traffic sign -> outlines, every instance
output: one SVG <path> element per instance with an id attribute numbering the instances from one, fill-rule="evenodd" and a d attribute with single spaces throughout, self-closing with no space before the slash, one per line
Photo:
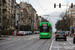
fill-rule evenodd
<path id="1" fill-rule="evenodd" d="M 69 28 L 72 29 L 72 27 Z"/>
<path id="2" fill-rule="evenodd" d="M 73 27 L 74 28 L 75 30 L 75 27 Z"/>
<path id="3" fill-rule="evenodd" d="M 62 31 L 62 29 L 59 30 Z"/>

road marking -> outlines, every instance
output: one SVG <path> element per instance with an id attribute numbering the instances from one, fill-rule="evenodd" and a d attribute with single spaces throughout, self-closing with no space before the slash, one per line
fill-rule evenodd
<path id="1" fill-rule="evenodd" d="M 65 46 L 65 43 L 64 44 Z"/>
<path id="2" fill-rule="evenodd" d="M 75 47 L 72 42 L 69 41 L 69 40 L 73 41 L 73 38 L 69 38 L 68 41 L 74 48 Z"/>
<path id="3" fill-rule="evenodd" d="M 65 46 L 65 43 L 57 43 L 60 44 L 64 44 Z"/>
<path id="4" fill-rule="evenodd" d="M 74 44 L 68 41 L 74 48 L 75 46 L 73 45 Z"/>
<path id="5" fill-rule="evenodd" d="M 58 50 L 59 50 L 59 47 L 57 42 L 57 44 Z"/>
<path id="6" fill-rule="evenodd" d="M 49 50 L 51 50 L 52 49 L 53 41 L 52 39 L 52 42 Z"/>

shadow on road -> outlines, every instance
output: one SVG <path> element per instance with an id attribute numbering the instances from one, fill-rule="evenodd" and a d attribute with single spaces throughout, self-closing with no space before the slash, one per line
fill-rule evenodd
<path id="1" fill-rule="evenodd" d="M 65 40 L 63 39 L 57 39 L 58 42 L 65 42 Z"/>
<path id="2" fill-rule="evenodd" d="M 49 38 L 39 38 L 42 39 L 51 39 Z"/>

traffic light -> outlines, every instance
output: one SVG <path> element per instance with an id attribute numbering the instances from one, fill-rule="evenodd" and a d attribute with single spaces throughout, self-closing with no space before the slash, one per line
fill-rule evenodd
<path id="1" fill-rule="evenodd" d="M 18 25 L 18 20 L 17 23 Z"/>
<path id="2" fill-rule="evenodd" d="M 71 3 L 71 9 L 73 7 L 73 3 Z"/>
<path id="3" fill-rule="evenodd" d="M 56 8 L 56 3 L 54 3 L 54 8 Z"/>
<path id="4" fill-rule="evenodd" d="M 59 8 L 61 8 L 61 3 L 59 3 Z"/>
<path id="5" fill-rule="evenodd" d="M 16 26 L 16 29 L 18 29 L 18 26 Z"/>

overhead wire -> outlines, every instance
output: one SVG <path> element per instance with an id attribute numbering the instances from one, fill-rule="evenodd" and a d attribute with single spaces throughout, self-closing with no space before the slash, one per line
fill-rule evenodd
<path id="1" fill-rule="evenodd" d="M 44 10 L 39 1 L 37 0 L 38 3 L 44 12 L 46 14 L 47 14 Z"/>
<path id="2" fill-rule="evenodd" d="M 46 14 L 47 14 L 44 10 L 39 1 L 37 0 L 38 3 L 44 12 Z M 56 17 L 58 16 L 54 16 L 48 15 L 51 17 Z"/>

